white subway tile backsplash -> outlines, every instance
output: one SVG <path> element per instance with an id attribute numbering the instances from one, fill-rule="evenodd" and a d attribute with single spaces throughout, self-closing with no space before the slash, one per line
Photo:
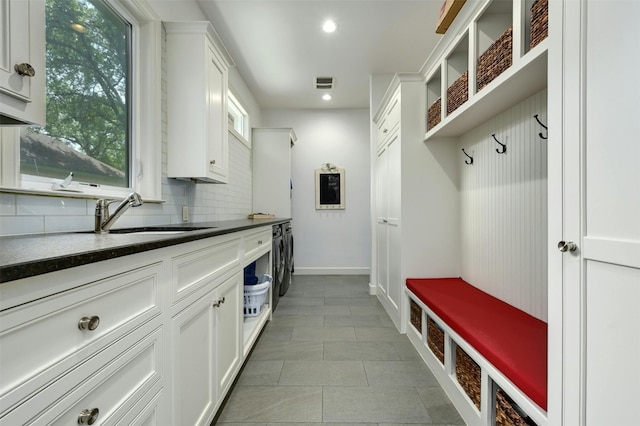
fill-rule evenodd
<path id="1" fill-rule="evenodd" d="M 31 195 L 17 195 L 17 215 L 82 215 L 86 214 L 87 208 L 87 200 L 83 199 L 64 198 L 52 197 L 46 197 Z"/>
<path id="2" fill-rule="evenodd" d="M 16 205 L 16 194 L 0 194 L 0 216 L 12 216 L 16 215 L 17 208 Z"/>
<path id="3" fill-rule="evenodd" d="M 4 216 L 0 221 L 0 236 L 7 236 L 29 234 L 34 234 L 32 233 L 40 234 L 44 233 L 44 216 Z"/>

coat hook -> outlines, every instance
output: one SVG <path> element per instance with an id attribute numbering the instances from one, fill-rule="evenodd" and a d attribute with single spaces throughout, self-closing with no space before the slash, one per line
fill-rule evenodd
<path id="1" fill-rule="evenodd" d="M 546 130 L 548 130 L 548 127 L 541 122 L 538 116 L 538 114 L 537 113 L 534 117 L 540 126 L 541 126 Z M 539 137 L 546 140 L 548 137 L 542 134 L 544 133 L 541 132 L 537 135 L 539 135 Z"/>
<path id="2" fill-rule="evenodd" d="M 506 144 L 504 144 L 497 140 L 495 134 L 492 134 L 493 139 L 500 145 L 501 145 L 501 148 L 496 149 L 496 152 L 500 154 L 502 154 L 506 153 L 507 148 Z"/>
<path id="3" fill-rule="evenodd" d="M 469 160 L 465 160 L 465 164 L 469 165 L 473 164 L 473 157 L 472 157 L 468 154 L 466 152 L 464 148 L 462 148 L 463 153 L 467 156 Z"/>

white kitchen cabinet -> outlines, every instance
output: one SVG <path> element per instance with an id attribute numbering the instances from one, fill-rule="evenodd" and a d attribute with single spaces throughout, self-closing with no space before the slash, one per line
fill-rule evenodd
<path id="1" fill-rule="evenodd" d="M 164 26 L 167 34 L 167 135 L 168 141 L 167 164 L 167 174 L 168 178 L 190 179 L 198 182 L 215 183 L 227 183 L 229 162 L 227 104 L 228 68 L 234 64 L 209 22 L 165 22 Z"/>
<path id="2" fill-rule="evenodd" d="M 45 107 L 45 0 L 0 0 L 0 125 L 33 125 L 44 126 L 46 120 Z"/>
<path id="3" fill-rule="evenodd" d="M 212 421 L 214 415 L 240 366 L 242 353 L 241 344 L 241 301 L 242 277 L 239 272 L 221 282 L 212 283 L 205 289 L 206 293 L 199 292 L 195 294 L 194 302 L 173 318 L 172 325 L 172 360 L 174 416 L 172 424 L 207 425 Z"/>
<path id="4" fill-rule="evenodd" d="M 397 328 L 404 332 L 405 326 L 402 319 L 407 308 L 403 295 L 406 278 L 414 276 L 457 276 L 458 266 L 455 254 L 458 228 L 456 215 L 458 202 L 454 184 L 438 163 L 438 152 L 431 146 L 422 142 L 425 120 L 424 115 L 414 106 L 424 104 L 425 94 L 423 80 L 420 74 L 398 74 L 393 79 L 374 118 L 376 125 L 385 120 L 384 128 L 393 129 L 388 132 L 377 132 L 382 141 L 376 141 L 377 157 L 375 172 L 376 193 L 376 234 L 375 257 L 376 293 Z"/>
<path id="5" fill-rule="evenodd" d="M 137 268 L 108 277 L 109 267 L 85 274 L 85 284 L 77 288 L 70 282 L 68 290 L 23 304 L 18 304 L 0 314 L 0 374 L 3 379 L 0 383 L 0 425 L 55 423 L 62 419 L 72 419 L 75 423 L 79 412 L 86 408 L 98 408 L 101 419 L 120 415 L 155 384 L 160 382 L 163 375 L 161 359 L 162 347 L 159 289 L 160 264 L 141 259 Z M 55 288 L 55 277 L 61 274 L 54 273 L 25 280 L 18 284 L 25 292 L 50 285 Z"/>
<path id="6" fill-rule="evenodd" d="M 253 181 L 253 212 L 272 213 L 277 217 L 286 218 L 292 217 L 291 209 L 292 187 L 291 176 L 292 170 L 291 151 L 297 139 L 294 130 L 290 128 L 254 128 L 252 133 Z"/>

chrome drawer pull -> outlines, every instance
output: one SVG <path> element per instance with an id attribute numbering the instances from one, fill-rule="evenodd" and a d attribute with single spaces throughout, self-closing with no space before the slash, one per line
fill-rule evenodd
<path id="1" fill-rule="evenodd" d="M 95 330 L 98 326 L 100 322 L 100 318 L 97 316 L 93 316 L 89 317 L 83 317 L 78 323 L 78 328 L 81 330 L 87 330 L 91 331 Z"/>
<path id="2" fill-rule="evenodd" d="M 225 297 L 221 298 L 223 299 L 219 299 L 215 302 L 213 302 L 213 307 L 221 307 L 219 306 L 225 302 Z"/>
<path id="3" fill-rule="evenodd" d="M 261 240 L 259 240 L 257 241 L 258 245 L 262 245 L 263 243 L 263 241 Z"/>
<path id="4" fill-rule="evenodd" d="M 99 414 L 99 410 L 98 408 L 94 408 L 92 409 L 86 409 L 81 412 L 78 418 L 78 424 L 83 425 L 92 425 L 97 421 Z"/>

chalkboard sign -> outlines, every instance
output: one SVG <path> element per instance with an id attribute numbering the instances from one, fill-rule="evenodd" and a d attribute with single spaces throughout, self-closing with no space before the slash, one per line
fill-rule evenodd
<path id="1" fill-rule="evenodd" d="M 316 169 L 316 209 L 322 210 L 341 209 L 345 209 L 345 174 L 344 169 L 334 168 L 330 170 Z"/>

